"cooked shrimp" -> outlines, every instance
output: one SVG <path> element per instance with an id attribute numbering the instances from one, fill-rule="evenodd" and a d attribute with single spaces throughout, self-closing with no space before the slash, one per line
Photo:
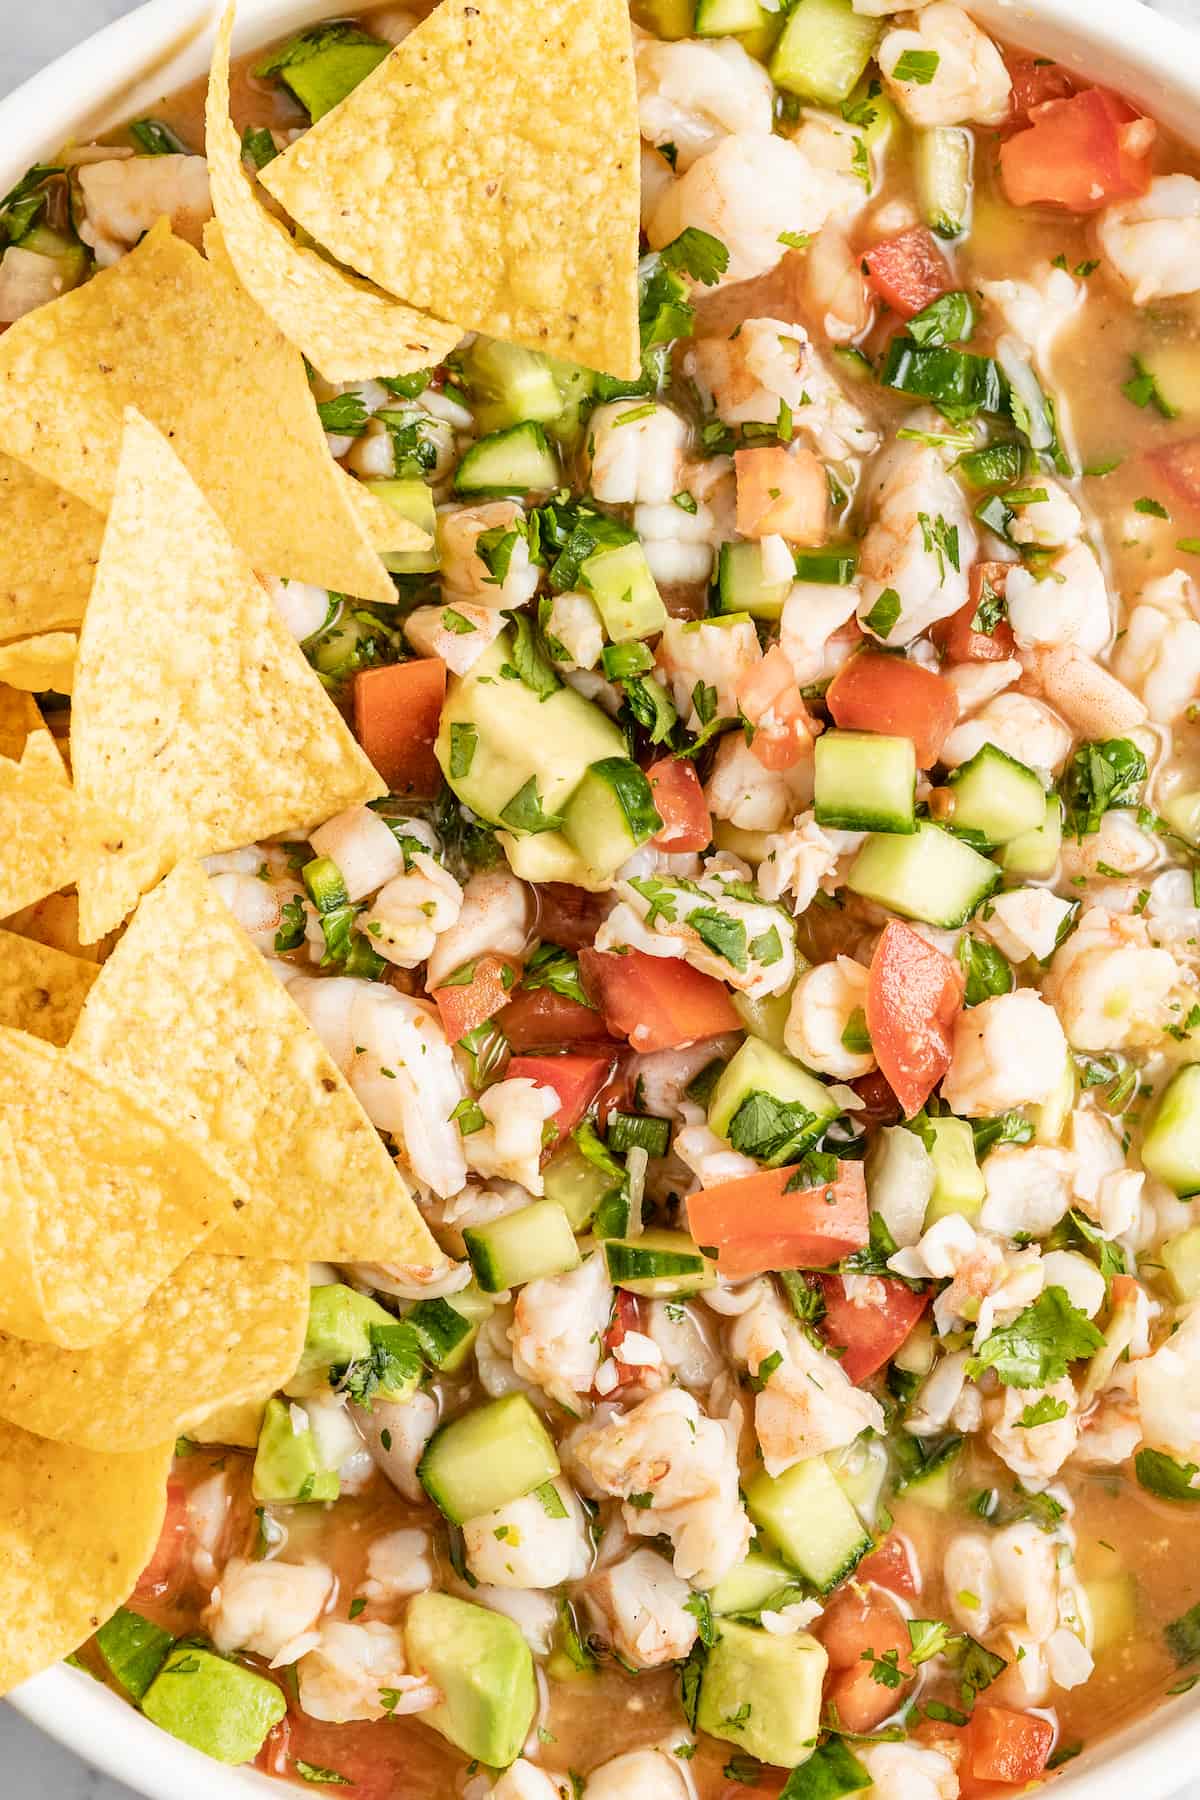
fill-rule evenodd
<path id="1" fill-rule="evenodd" d="M 605 504 L 667 504 L 679 489 L 680 471 L 689 428 L 679 414 L 666 405 L 645 403 L 635 398 L 615 401 L 596 408 L 589 418 L 588 433 L 592 493 Z"/>
<path id="2" fill-rule="evenodd" d="M 461 911 L 454 927 L 441 935 L 428 960 L 427 987 L 432 991 L 454 972 L 487 951 L 517 958 L 524 956 L 533 920 L 533 899 L 532 890 L 503 867 L 489 872 L 472 875 L 465 886 Z"/>
<path id="3" fill-rule="evenodd" d="M 530 561 L 528 542 L 523 534 L 524 510 L 516 501 L 498 500 L 471 506 L 452 506 L 439 510 L 437 532 L 441 561 L 441 579 L 446 600 L 453 606 L 460 601 L 471 602 L 496 611 L 524 606 L 537 591 L 541 570 Z M 502 538 L 512 536 L 511 554 L 503 581 L 496 578 L 477 550 L 479 541 L 484 534 L 499 533 Z"/>
<path id="4" fill-rule="evenodd" d="M 479 660 L 505 627 L 506 621 L 495 609 L 459 599 L 453 606 L 433 605 L 416 608 L 404 618 L 405 636 L 418 655 L 440 658 L 454 674 L 463 675 Z"/>
<path id="5" fill-rule="evenodd" d="M 593 1253 L 575 1270 L 559 1276 L 536 1279 L 520 1289 L 507 1335 L 514 1369 L 520 1377 L 540 1387 L 573 1414 L 581 1411 L 581 1398 L 592 1389 L 603 1352 L 602 1340 L 608 1327 L 613 1304 L 613 1292 L 602 1255 Z"/>
<path id="6" fill-rule="evenodd" d="M 625 1662 L 636 1669 L 650 1669 L 685 1659 L 697 1638 L 696 1613 L 685 1610 L 692 1594 L 689 1585 L 675 1574 L 669 1562 L 654 1552 L 643 1548 L 591 1575 L 583 1590 L 584 1601 L 601 1635 Z"/>
<path id="7" fill-rule="evenodd" d="M 950 1110 L 964 1117 L 992 1116 L 1029 1104 L 1040 1104 L 1058 1089 L 1068 1062 L 1067 1041 L 1054 1009 L 1033 990 L 1023 989 L 990 998 L 960 1015 L 955 1030 L 952 1060 L 941 1090 Z"/>
<path id="8" fill-rule="evenodd" d="M 724 625 L 702 621 L 687 621 L 670 618 L 665 624 L 656 654 L 658 672 L 669 682 L 680 716 L 689 722 L 689 729 L 698 730 L 702 721 L 694 706 L 697 689 L 711 693 L 711 717 L 736 719 L 740 685 L 763 658 L 753 621 Z"/>
<path id="9" fill-rule="evenodd" d="M 624 942 L 656 956 L 682 956 L 694 966 L 755 997 L 784 992 L 791 984 L 795 968 L 794 926 L 782 909 L 743 896 L 750 870 L 731 857 L 708 857 L 699 880 L 678 884 L 666 877 L 618 882 L 621 901 L 596 933 L 596 948 L 609 949 Z"/>
<path id="10" fill-rule="evenodd" d="M 524 1589 L 553 1588 L 584 1576 L 592 1558 L 586 1516 L 569 1483 L 561 1475 L 549 1484 L 559 1504 L 552 1514 L 540 1489 L 463 1524 L 463 1535 L 468 1566 L 477 1578 L 494 1586 Z"/>
<path id="11" fill-rule="evenodd" d="M 387 961 L 402 968 L 415 969 L 431 955 L 438 938 L 456 924 L 462 908 L 463 890 L 453 876 L 427 852 L 414 852 L 409 867 L 386 883 L 356 921 L 356 929 L 367 936 L 374 950 Z"/>
<path id="12" fill-rule="evenodd" d="M 1062 648 L 1036 654 L 1032 660 L 1033 674 L 1046 699 L 1080 735 L 1096 741 L 1129 734 L 1147 721 L 1147 708 L 1117 677 L 1072 644 Z"/>
<path id="13" fill-rule="evenodd" d="M 429 1532 L 414 1527 L 386 1533 L 372 1540 L 367 1551 L 367 1577 L 360 1591 L 370 1604 L 384 1604 L 429 1590 L 435 1585 L 436 1574 L 432 1540 Z"/>
<path id="14" fill-rule="evenodd" d="M 297 1666 L 300 1706 L 310 1717 L 336 1724 L 418 1713 L 437 1705 L 443 1696 L 425 1676 L 408 1674 L 402 1632 L 398 1627 L 376 1621 L 360 1623 L 327 1620 L 320 1629 L 318 1644 L 302 1657 Z M 384 1705 L 383 1692 L 387 1691 L 389 1704 Z"/>
<path id="15" fill-rule="evenodd" d="M 963 492 L 948 470 L 940 452 L 931 446 L 906 442 L 890 449 L 872 471 L 871 521 L 861 547 L 859 570 L 861 593 L 858 610 L 859 624 L 892 647 L 907 644 L 937 621 L 959 610 L 968 599 L 968 570 L 975 557 L 977 539 Z M 901 609 L 880 623 L 873 609 L 885 592 L 895 595 Z"/>
<path id="16" fill-rule="evenodd" d="M 676 170 L 682 174 L 726 136 L 744 133 L 763 134 L 772 130 L 774 94 L 766 69 L 733 38 L 664 42 L 640 33 L 635 46 L 640 134 L 654 146 L 673 145 Z"/>
<path id="17" fill-rule="evenodd" d="M 213 217 L 207 162 L 203 156 L 169 154 L 94 162 L 79 169 L 78 178 L 86 216 L 80 224 L 80 237 L 93 248 L 101 268 L 114 264 L 164 216 L 169 217 L 173 233 L 201 249 L 204 225 Z"/>
<path id="18" fill-rule="evenodd" d="M 605 634 L 598 609 L 589 595 L 574 590 L 553 595 L 546 625 L 547 642 L 556 661 L 563 665 L 565 651 L 565 666 L 587 670 L 594 668 L 600 661 L 605 641 Z"/>
<path id="19" fill-rule="evenodd" d="M 322 1562 L 291 1563 L 280 1560 L 249 1561 L 235 1557 L 226 1565 L 203 1618 L 217 1650 L 226 1655 L 243 1650 L 263 1657 L 277 1667 L 292 1663 L 312 1647 L 313 1629 L 335 1592 L 333 1572 Z"/>
<path id="20" fill-rule="evenodd" d="M 559 1097 L 552 1088 L 521 1077 L 495 1082 L 480 1095 L 477 1103 L 486 1123 L 463 1138 L 468 1165 L 480 1176 L 515 1181 L 539 1197 L 544 1192 L 540 1164 L 546 1125 L 560 1106 Z"/>
<path id="21" fill-rule="evenodd" d="M 1183 976 L 1170 951 L 1152 946 L 1149 927 L 1143 917 L 1113 914 L 1095 905 L 1083 914 L 1075 931 L 1056 952 L 1045 981 L 1046 997 L 1056 1009 L 1073 1048 L 1097 1052 L 1154 1043 L 1172 1020 L 1170 998 Z"/>
<path id="22" fill-rule="evenodd" d="M 685 371 L 711 399 L 724 423 L 775 422 L 782 402 L 791 409 L 794 429 L 808 436 L 818 454 L 833 460 L 871 453 L 880 440 L 877 432 L 840 388 L 801 325 L 767 317 L 746 319 L 734 337 L 699 337 L 690 348 L 685 359 Z"/>
<path id="23" fill-rule="evenodd" d="M 1026 568 L 1012 568 L 1006 581 L 1005 598 L 1016 641 L 1021 650 L 1044 650 L 1074 644 L 1091 656 L 1105 649 L 1113 633 L 1112 610 L 1103 573 L 1093 551 L 1083 543 L 1074 543 L 1055 557 L 1036 576 Z M 1033 523 L 1028 529 L 1041 529 Z"/>
<path id="24" fill-rule="evenodd" d="M 848 344 L 859 336 L 870 322 L 872 302 L 862 271 L 861 255 L 852 248 L 849 238 L 836 221 L 830 221 L 817 236 L 808 249 L 805 268 L 809 301 L 821 315 L 825 334 L 833 344 Z"/>
<path id="25" fill-rule="evenodd" d="M 898 26 L 886 32 L 877 51 L 877 61 L 897 104 L 911 123 L 920 127 L 952 125 L 968 122 L 994 126 L 1004 123 L 1008 115 L 1012 82 L 999 49 L 953 0 L 937 0 L 920 13 L 912 28 Z M 903 57 L 934 58 L 920 78 L 903 78 L 897 71 Z"/>
<path id="26" fill-rule="evenodd" d="M 1098 222 L 1097 233 L 1101 250 L 1130 290 L 1134 306 L 1145 306 L 1156 300 L 1200 291 L 1200 181 L 1189 175 L 1177 173 L 1155 177 L 1145 194 L 1107 208 Z"/>
<path id="27" fill-rule="evenodd" d="M 1005 692 L 988 701 L 972 716 L 954 729 L 944 743 L 941 758 L 948 768 L 955 768 L 968 761 L 987 743 L 1044 774 L 1059 770 L 1070 753 L 1073 741 L 1071 732 L 1047 705 L 1022 693 Z"/>
<path id="28" fill-rule="evenodd" d="M 1200 624 L 1194 607 L 1194 583 L 1180 570 L 1147 586 L 1130 612 L 1125 631 L 1116 648 L 1113 671 L 1126 686 L 1139 689 L 1153 720 L 1164 722 L 1177 720 L 1200 692 Z"/>
<path id="29" fill-rule="evenodd" d="M 858 847 L 862 835 L 826 829 L 816 824 L 813 814 L 809 812 L 796 818 L 792 828 L 769 836 L 766 856 L 758 869 L 757 884 L 764 898 L 776 902 L 790 892 L 794 913 L 798 916 L 807 911 L 819 891 L 834 892 L 840 857 Z"/>
<path id="30" fill-rule="evenodd" d="M 720 741 L 705 794 L 711 814 L 747 831 L 777 832 L 801 808 L 811 802 L 813 789 L 813 764 L 811 756 L 803 757 L 784 770 L 767 771 L 741 732 L 727 732 Z"/>
<path id="31" fill-rule="evenodd" d="M 801 975 L 795 986 L 785 1032 L 786 1049 L 799 1061 L 820 1073 L 846 1081 L 866 1074 L 877 1065 L 871 1049 L 848 1049 L 845 1040 L 854 1015 L 865 1007 L 869 973 L 863 965 L 844 955 L 816 966 Z"/>

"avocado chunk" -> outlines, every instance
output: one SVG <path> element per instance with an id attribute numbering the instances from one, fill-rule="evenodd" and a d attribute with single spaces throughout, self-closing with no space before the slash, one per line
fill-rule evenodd
<path id="1" fill-rule="evenodd" d="M 718 1640 L 709 1653 L 701 1682 L 697 1725 L 700 1730 L 731 1743 L 764 1762 L 791 1768 L 804 1763 L 813 1752 L 820 1727 L 821 1691 L 828 1660 L 824 1649 L 807 1631 L 779 1637 L 756 1626 L 723 1619 Z"/>
<path id="2" fill-rule="evenodd" d="M 261 1503 L 275 1502 L 292 1503 L 331 1501 L 339 1497 L 340 1485 L 337 1471 L 322 1466 L 315 1435 L 310 1426 L 297 1430 L 291 1406 L 274 1397 L 267 1405 L 254 1463 L 252 1488 L 255 1499 Z"/>
<path id="3" fill-rule="evenodd" d="M 944 1116 L 928 1121 L 928 1128 L 932 1133 L 932 1141 L 928 1146 L 934 1169 L 934 1187 L 926 1212 L 924 1223 L 926 1229 L 942 1218 L 956 1212 L 970 1218 L 979 1211 L 986 1193 L 985 1179 L 977 1163 L 971 1126 L 967 1121 L 950 1116 Z"/>
<path id="4" fill-rule="evenodd" d="M 405 1626 L 406 1651 L 411 1669 L 423 1671 L 441 1691 L 445 1699 L 421 1717 L 469 1757 L 496 1769 L 506 1767 L 517 1758 L 535 1717 L 537 1698 L 532 1655 L 518 1627 L 510 1619 L 444 1593 L 426 1592 L 411 1600 Z"/>
<path id="5" fill-rule="evenodd" d="M 328 1388 L 329 1368 L 362 1360 L 371 1354 L 370 1326 L 395 1326 L 396 1320 L 377 1302 L 340 1283 L 311 1287 L 310 1308 L 304 1347 L 295 1373 L 285 1385 L 283 1391 L 296 1398 L 303 1398 Z"/>
<path id="6" fill-rule="evenodd" d="M 197 1646 L 182 1642 L 172 1652 L 142 1698 L 142 1712 L 162 1729 L 217 1761 L 233 1765 L 247 1763 L 257 1755 L 268 1733 L 286 1714 L 286 1702 L 280 1687 L 256 1673 Z"/>

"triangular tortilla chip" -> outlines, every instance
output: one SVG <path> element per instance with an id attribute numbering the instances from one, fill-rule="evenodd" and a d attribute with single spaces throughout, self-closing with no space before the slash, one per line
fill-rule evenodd
<path id="1" fill-rule="evenodd" d="M 72 690 L 78 638 L 74 632 L 57 631 L 26 638 L 0 647 L 0 681 L 31 693 L 52 692 L 68 696 Z"/>
<path id="2" fill-rule="evenodd" d="M 29 693 L 0 684 L 0 756 L 15 761 L 20 761 L 25 744 L 30 734 L 44 728 L 44 722 L 35 701 Z"/>
<path id="3" fill-rule="evenodd" d="M 86 871 L 93 873 L 108 862 L 110 851 L 123 860 L 129 840 L 121 825 L 101 809 L 87 804 L 68 781 L 62 758 L 49 731 L 40 726 L 27 737 L 20 762 L 0 758 L 0 918 L 7 917 L 82 878 Z"/>
<path id="4" fill-rule="evenodd" d="M 77 1022 L 85 1000 L 98 974 L 97 965 L 12 932 L 0 929 L 0 1027 L 24 1031 L 59 1047 L 66 1045 Z"/>
<path id="5" fill-rule="evenodd" d="M 99 510 L 106 512 L 115 486 L 125 408 L 135 405 L 162 430 L 225 522 L 230 534 L 260 573 L 305 581 L 369 600 L 393 603 L 396 594 L 332 463 L 300 355 L 250 299 L 220 256 L 209 261 L 172 233 L 164 219 L 120 262 L 75 290 L 25 316 L 0 337 L 0 447 Z"/>
<path id="6" fill-rule="evenodd" d="M 107 1447 L 92 1453 L 29 1434 L 13 1424 L 0 1423 L 0 1613 L 8 1623 L 0 1639 L 0 1696 L 80 1647 L 128 1597 L 155 1550 L 164 1519 L 173 1441 L 165 1441 L 132 1455 L 115 1454 Z"/>
<path id="7" fill-rule="evenodd" d="M 463 335 L 458 328 L 417 312 L 297 243 L 283 224 L 260 204 L 242 164 L 241 140 L 230 119 L 229 61 L 235 9 L 231 4 L 218 33 L 209 85 L 206 119 L 206 144 L 213 204 L 230 258 L 242 285 L 289 340 L 300 348 L 316 370 L 331 382 L 353 382 L 374 376 L 400 374 L 440 363 Z"/>
<path id="8" fill-rule="evenodd" d="M 0 1417 L 63 1443 L 128 1453 L 177 1436 L 221 1406 L 254 1393 L 274 1391 L 294 1373 L 303 1345 L 309 1309 L 308 1273 L 304 1263 L 252 1261 L 197 1252 L 149 1298 L 144 1310 L 101 1344 L 78 1353 L 0 1335 Z"/>
<path id="9" fill-rule="evenodd" d="M 81 1347 L 98 1343 L 139 1312 L 150 1294 L 216 1226 L 229 1219 L 250 1196 L 227 1174 L 180 1137 L 130 1088 L 85 1066 L 81 1060 L 21 1031 L 0 1030 L 0 1328 L 42 1343 Z"/>
<path id="10" fill-rule="evenodd" d="M 131 408 L 109 524 L 80 642 L 71 723 L 71 753 L 77 791 L 84 800 L 106 806 L 116 801 L 140 838 L 128 852 L 79 875 L 81 936 L 90 942 L 119 923 L 142 892 L 182 858 L 228 851 L 265 837 L 312 827 L 350 805 L 381 796 L 386 790 L 218 517 L 160 433 Z"/>
<path id="11" fill-rule="evenodd" d="M 361 481 L 344 470 L 340 464 L 335 464 L 346 485 L 353 504 L 360 516 L 374 548 L 382 554 L 401 551 L 425 553 L 433 548 L 433 538 L 399 512 L 396 506 L 389 504 L 374 493 Z"/>
<path id="12" fill-rule="evenodd" d="M 18 462 L 0 454 L 0 643 L 36 633 L 77 626 L 82 618 L 98 558 L 104 518 L 90 506 Z"/>
<path id="13" fill-rule="evenodd" d="M 640 207 L 640 145 L 630 20 L 626 0 L 444 0 L 363 83 L 259 174 L 263 186 L 335 258 L 413 304 L 455 318 L 467 327 L 626 379 L 640 373 L 637 278 Z"/>
<path id="14" fill-rule="evenodd" d="M 102 971 L 79 1023 L 71 1049 L 93 1068 L 107 1070 L 139 1092 L 158 1114 L 223 1156 L 255 1198 L 254 1206 L 215 1233 L 207 1247 L 232 1253 L 344 1261 L 384 1261 L 435 1267 L 444 1262 L 381 1139 L 322 1043 L 196 864 L 183 864 L 146 898 Z"/>

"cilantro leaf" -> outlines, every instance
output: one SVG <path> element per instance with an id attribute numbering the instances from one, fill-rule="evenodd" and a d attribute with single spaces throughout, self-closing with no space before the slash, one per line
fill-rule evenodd
<path id="1" fill-rule="evenodd" d="M 546 989 L 594 1010 L 594 1005 L 583 986 L 577 956 L 551 943 L 541 943 L 526 965 L 521 984 L 522 988 L 529 990 Z"/>
<path id="2" fill-rule="evenodd" d="M 972 1380 L 991 1367 L 1003 1384 L 1022 1388 L 1044 1388 L 1065 1375 L 1071 1362 L 1091 1355 L 1103 1345 L 1103 1336 L 1082 1311 L 1072 1305 L 1064 1288 L 1051 1285 L 1009 1325 L 997 1329 L 984 1342 L 967 1367 Z"/>
<path id="3" fill-rule="evenodd" d="M 1111 809 L 1136 803 L 1149 773 L 1145 756 L 1130 739 L 1118 738 L 1085 744 L 1075 754 L 1065 773 L 1062 786 L 1067 826 L 1079 840 L 1098 831 L 1104 814 Z"/>
<path id="4" fill-rule="evenodd" d="M 714 236 L 696 227 L 688 227 L 660 251 L 661 262 L 670 270 L 680 272 L 707 286 L 713 286 L 729 267 L 729 251 L 725 244 Z"/>

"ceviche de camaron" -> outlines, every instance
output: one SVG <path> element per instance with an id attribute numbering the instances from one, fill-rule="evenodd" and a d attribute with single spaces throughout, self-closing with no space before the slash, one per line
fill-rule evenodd
<path id="1" fill-rule="evenodd" d="M 444 0 L 426 16 L 391 5 L 248 47 L 224 18 L 207 80 L 97 140 L 52 147 L 0 203 L 0 1046 L 0 1688 L 67 1660 L 218 1761 L 378 1800 L 981 1799 L 1038 1782 L 1200 1675 L 1200 605 L 1200 187 L 1196 155 L 1116 91 L 990 35 L 955 0 L 636 0 Z"/>

